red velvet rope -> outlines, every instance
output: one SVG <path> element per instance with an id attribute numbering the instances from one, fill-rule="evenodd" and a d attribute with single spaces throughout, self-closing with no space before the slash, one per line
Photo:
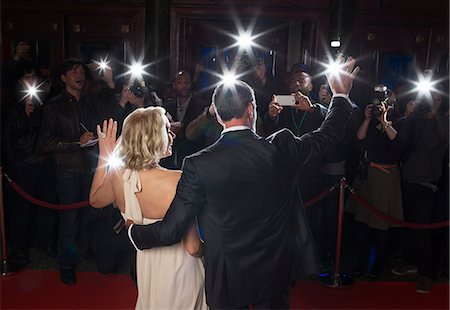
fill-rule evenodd
<path id="1" fill-rule="evenodd" d="M 436 228 L 449 227 L 449 220 L 435 223 L 418 223 L 408 222 L 396 219 L 388 216 L 376 208 L 362 197 L 356 193 L 354 189 L 348 186 L 349 191 L 359 204 L 366 208 L 376 216 L 388 222 L 396 224 L 400 226 L 411 228 L 419 228 L 423 229 Z"/>
<path id="2" fill-rule="evenodd" d="M 388 216 L 380 211 L 356 193 L 356 191 L 347 184 L 347 187 L 352 195 L 362 206 L 366 208 L 376 216 L 388 222 L 396 224 L 400 226 L 411 228 L 422 228 L 426 229 L 431 228 L 440 228 L 449 226 L 449 220 L 435 223 L 415 223 L 399 220 Z M 4 174 L 10 185 L 20 196 L 36 205 L 57 210 L 66 210 L 79 208 L 89 206 L 89 201 L 84 201 L 71 204 L 56 204 L 43 201 L 36 198 L 27 193 L 17 184 L 13 181 L 5 174 Z M 335 190 L 338 186 L 339 182 L 304 203 L 305 208 L 311 206 L 325 197 Z M 344 179 L 344 184 L 346 184 Z"/>
<path id="3" fill-rule="evenodd" d="M 56 210 L 64 210 L 75 209 L 88 206 L 89 202 L 88 201 L 84 201 L 71 204 L 56 204 L 43 201 L 36 198 L 32 196 L 23 190 L 18 184 L 13 181 L 6 175 L 5 175 L 11 187 L 21 196 L 25 199 L 34 204 L 43 207 Z"/>
<path id="4" fill-rule="evenodd" d="M 327 196 L 336 189 L 339 185 L 339 182 L 328 189 L 325 190 L 317 195 L 318 196 L 313 197 L 304 203 L 304 207 L 306 208 L 309 207 L 317 202 L 321 200 Z"/>

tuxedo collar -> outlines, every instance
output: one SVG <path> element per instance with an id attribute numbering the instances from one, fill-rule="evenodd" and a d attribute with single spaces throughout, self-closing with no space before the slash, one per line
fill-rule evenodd
<path id="1" fill-rule="evenodd" d="M 244 130 L 249 130 L 251 129 L 247 126 L 234 126 L 227 128 L 223 130 L 222 129 L 222 134 L 229 132 Z"/>
<path id="2" fill-rule="evenodd" d="M 241 128 L 234 130 L 223 131 L 221 137 L 223 139 L 236 139 L 248 137 L 257 137 L 259 136 L 250 129 L 251 128 L 245 127 L 243 128 Z"/>

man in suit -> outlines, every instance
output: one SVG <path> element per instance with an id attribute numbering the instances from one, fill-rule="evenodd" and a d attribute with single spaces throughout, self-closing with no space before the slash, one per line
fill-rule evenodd
<path id="1" fill-rule="evenodd" d="M 187 71 L 181 70 L 176 73 L 176 75 L 173 83 L 173 87 L 176 93 L 176 98 L 172 100 L 163 103 L 163 106 L 171 117 L 171 129 L 176 135 L 173 146 L 173 155 L 170 157 L 163 160 L 162 165 L 168 168 L 180 168 L 183 160 L 185 156 L 192 154 L 202 149 L 203 144 L 197 141 L 188 140 L 185 135 L 185 128 L 210 105 L 201 98 L 201 97 L 192 93 L 192 84 L 190 75 Z"/>
<path id="2" fill-rule="evenodd" d="M 297 169 L 293 169 L 318 156 L 339 139 L 343 132 L 351 110 L 348 98 L 352 82 L 359 69 L 352 70 L 356 61 L 349 57 L 341 73 L 329 78 L 334 97 L 328 116 L 319 130 L 297 138 L 286 128 L 266 140 L 255 134 L 256 106 L 253 90 L 244 82 L 238 81 L 231 86 L 221 85 L 216 88 L 212 98 L 218 121 L 225 127 L 217 143 L 185 159 L 182 176 L 178 185 L 176 195 L 164 219 L 151 225 L 130 225 L 128 234 L 136 249 L 147 249 L 158 246 L 166 246 L 179 242 L 196 215 L 204 237 L 204 248 L 207 304 L 213 309 L 238 308 L 269 309 L 289 308 L 289 293 L 291 285 L 295 237 L 299 228 L 301 244 L 300 254 L 308 254 L 312 244 L 308 228 L 297 221 L 306 219 L 301 201 L 292 204 L 291 197 Z M 298 104 L 310 104 L 307 97 L 297 93 Z"/>

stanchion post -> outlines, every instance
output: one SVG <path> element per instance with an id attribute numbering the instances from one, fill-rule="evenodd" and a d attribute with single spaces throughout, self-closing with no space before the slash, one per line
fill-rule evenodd
<path id="1" fill-rule="evenodd" d="M 347 287 L 353 284 L 353 280 L 348 274 L 340 272 L 340 259 L 341 253 L 342 231 L 343 222 L 344 206 L 344 194 L 346 186 L 346 181 L 344 177 L 339 181 L 339 195 L 338 218 L 336 247 L 335 264 L 335 269 L 334 274 L 327 274 L 321 275 L 321 283 L 328 286 L 335 287 Z"/>
<path id="2" fill-rule="evenodd" d="M 336 245 L 335 266 L 335 275 L 340 273 L 340 259 L 341 253 L 342 231 L 343 216 L 344 208 L 344 195 L 345 187 L 346 183 L 345 178 L 341 178 L 340 182 L 339 183 L 339 200 L 338 219 L 337 234 Z"/>
<path id="3" fill-rule="evenodd" d="M 1 267 L 1 273 L 2 275 L 6 275 L 8 274 L 7 261 L 7 246 L 6 242 L 5 225 L 5 215 L 4 211 L 3 194 L 3 182 L 1 182 L 0 187 L 0 212 L 1 220 L 1 237 L 2 247 L 1 258 L 2 262 Z M 2 181 L 3 171 L 2 173 L 2 168 L 0 165 L 0 181 Z"/>

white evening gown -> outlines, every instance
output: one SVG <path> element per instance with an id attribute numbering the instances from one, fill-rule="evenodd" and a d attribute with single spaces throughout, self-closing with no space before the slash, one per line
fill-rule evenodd
<path id="1" fill-rule="evenodd" d="M 204 268 L 200 258 L 193 257 L 186 252 L 183 246 L 182 242 L 170 246 L 153 248 L 147 250 L 137 251 L 136 266 L 138 290 L 138 296 L 136 305 L 136 309 L 207 309 L 206 303 L 204 283 Z M 125 204 L 125 214 L 122 214 L 125 219 L 130 218 L 137 224 L 149 224 L 159 220 L 143 218 L 140 206 L 137 198 L 136 193 L 141 191 L 141 184 L 138 172 L 127 169 L 123 175 Z"/>

